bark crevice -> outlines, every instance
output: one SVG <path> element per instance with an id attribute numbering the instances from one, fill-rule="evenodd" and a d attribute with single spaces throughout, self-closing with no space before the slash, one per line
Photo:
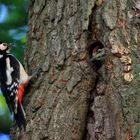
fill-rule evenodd
<path id="1" fill-rule="evenodd" d="M 104 60 L 101 62 L 96 61 L 94 62 L 89 62 L 89 64 L 92 68 L 92 69 L 96 76 L 95 75 L 95 80 L 92 88 L 90 92 L 89 106 L 88 111 L 86 125 L 85 131 L 83 139 L 86 140 L 101 140 L 106 139 L 113 140 L 115 139 L 115 135 L 114 124 L 112 120 L 111 109 L 112 111 L 111 107 L 107 106 L 110 105 L 107 103 L 108 101 L 106 93 L 107 85 L 109 76 L 107 73 L 106 65 L 108 57 L 106 56 Z M 99 46 L 107 51 L 106 44 L 107 43 L 104 43 L 103 33 L 103 29 L 107 31 L 110 29 L 106 26 L 104 26 L 103 28 L 102 23 L 104 23 L 100 14 L 102 7 L 99 7 L 101 6 L 95 4 L 93 8 L 92 7 L 92 12 L 90 16 L 89 17 L 88 36 L 87 41 L 88 39 L 89 44 L 87 50 L 88 50 L 89 60 L 90 61 L 92 53 L 92 49 L 96 46 L 98 45 Z M 107 109 L 110 108 L 111 110 Z M 100 19 L 100 24 L 99 22 Z"/>

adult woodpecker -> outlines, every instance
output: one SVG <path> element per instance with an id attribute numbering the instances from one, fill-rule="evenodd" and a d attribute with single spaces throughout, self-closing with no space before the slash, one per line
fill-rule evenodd
<path id="1" fill-rule="evenodd" d="M 0 43 L 0 87 L 3 94 L 5 98 L 7 104 L 12 115 L 13 113 L 14 115 L 14 117 L 19 128 L 21 129 L 22 127 L 26 128 L 26 119 L 25 112 L 22 105 L 22 101 L 24 90 L 24 88 L 28 83 L 30 79 L 30 77 L 25 71 L 25 70 L 22 65 L 13 55 L 9 53 L 9 50 L 10 46 L 6 43 Z"/>

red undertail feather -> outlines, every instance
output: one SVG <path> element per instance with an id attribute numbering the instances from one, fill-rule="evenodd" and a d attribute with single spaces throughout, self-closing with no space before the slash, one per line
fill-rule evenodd
<path id="1" fill-rule="evenodd" d="M 20 105 L 22 102 L 22 101 L 24 90 L 24 85 L 19 85 L 18 92 L 18 98 Z"/>
<path id="2" fill-rule="evenodd" d="M 26 117 L 25 112 L 22 105 L 22 101 L 24 90 L 24 85 L 20 84 L 22 85 L 19 85 L 18 91 L 18 95 L 17 108 L 17 112 L 15 112 L 15 119 L 20 129 L 21 129 L 22 125 L 23 126 L 25 131 L 26 129 Z"/>

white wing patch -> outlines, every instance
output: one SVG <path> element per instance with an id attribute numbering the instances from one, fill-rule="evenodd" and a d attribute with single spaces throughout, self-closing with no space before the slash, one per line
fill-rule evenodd
<path id="1" fill-rule="evenodd" d="M 0 58 L 4 57 L 2 56 L 4 55 L 0 55 Z"/>
<path id="2" fill-rule="evenodd" d="M 12 83 L 12 78 L 11 74 L 13 71 L 13 67 L 10 66 L 10 59 L 8 58 L 6 58 L 6 73 L 7 79 L 6 84 L 9 85 Z"/>

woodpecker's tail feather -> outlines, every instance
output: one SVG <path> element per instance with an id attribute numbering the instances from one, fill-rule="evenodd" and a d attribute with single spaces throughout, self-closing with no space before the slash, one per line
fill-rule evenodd
<path id="1" fill-rule="evenodd" d="M 26 119 L 25 112 L 23 108 L 22 104 L 18 103 L 17 111 L 18 112 L 14 114 L 15 119 L 18 126 L 21 131 L 22 127 L 23 126 L 25 132 L 26 128 Z"/>

